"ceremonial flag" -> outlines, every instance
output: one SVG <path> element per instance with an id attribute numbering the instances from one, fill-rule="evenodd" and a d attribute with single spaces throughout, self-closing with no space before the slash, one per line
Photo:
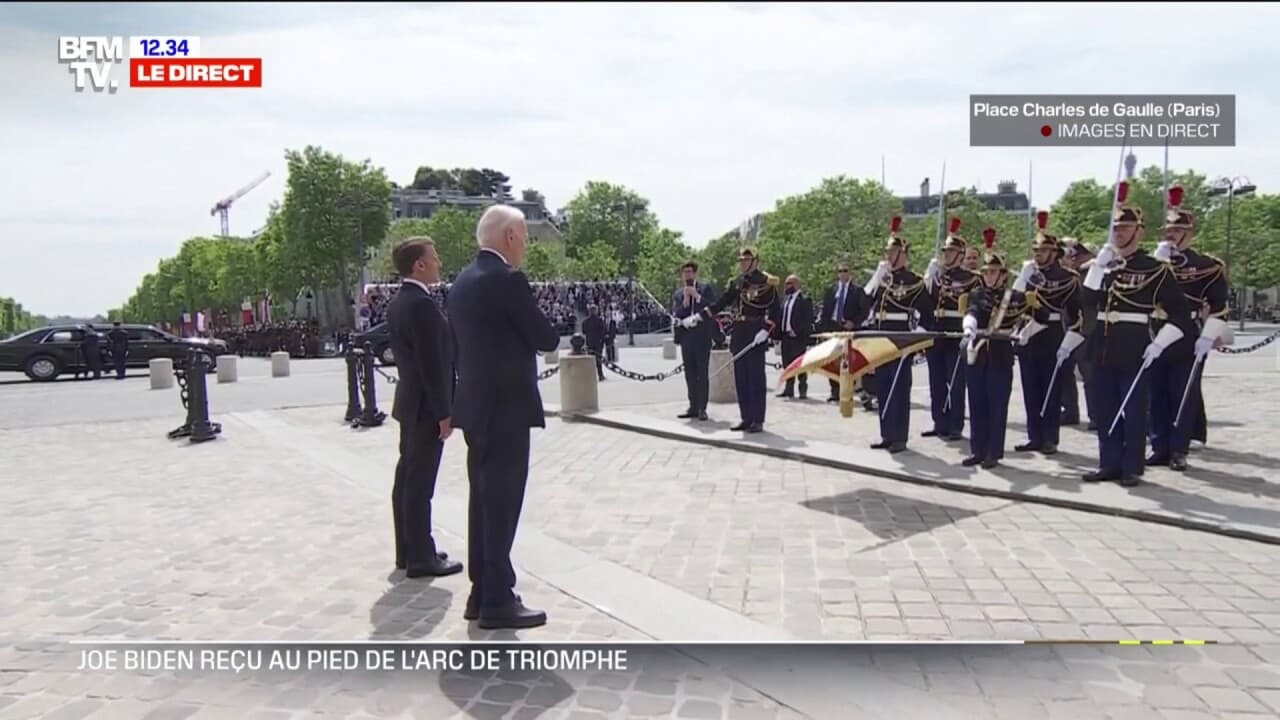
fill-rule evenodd
<path id="1" fill-rule="evenodd" d="M 241 304 L 241 324 L 244 326 L 248 326 L 253 324 L 253 310 L 252 303 L 247 299 Z"/>
<path id="2" fill-rule="evenodd" d="M 890 335 L 878 335 L 859 338 L 856 333 L 846 338 L 832 338 L 812 348 L 785 368 L 780 378 L 780 383 L 804 373 L 817 374 L 837 381 L 841 380 L 841 360 L 847 356 L 849 379 L 854 380 L 904 356 L 928 349 L 933 343 L 938 334 L 926 332 L 904 332 Z"/>

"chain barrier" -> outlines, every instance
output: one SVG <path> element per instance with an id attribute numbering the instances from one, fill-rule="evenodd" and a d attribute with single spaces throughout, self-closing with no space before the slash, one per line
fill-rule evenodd
<path id="1" fill-rule="evenodd" d="M 662 382 L 669 378 L 682 374 L 684 370 L 683 364 L 677 366 L 670 371 L 656 373 L 651 375 L 647 375 L 627 370 L 623 368 L 611 361 L 605 360 L 602 365 L 612 372 L 626 379 L 642 382 L 649 381 L 653 381 Z"/>
<path id="2" fill-rule="evenodd" d="M 181 403 L 184 409 L 189 409 L 189 399 L 190 395 L 188 386 L 187 369 L 185 362 L 175 368 L 175 379 L 179 387 Z"/>
<path id="3" fill-rule="evenodd" d="M 560 368 L 560 365 L 554 365 L 547 368 L 538 374 L 537 379 L 540 382 L 545 380 L 557 374 Z"/>
<path id="4" fill-rule="evenodd" d="M 359 358 L 357 363 L 355 375 L 359 392 L 359 397 L 363 399 L 363 398 L 367 397 L 367 390 L 365 374 L 362 367 L 363 359 Z"/>
<path id="5" fill-rule="evenodd" d="M 1225 354 L 1242 354 L 1255 351 L 1267 346 L 1280 339 L 1280 330 L 1276 332 L 1252 345 L 1243 347 L 1236 347 L 1226 346 L 1216 348 L 1217 352 Z"/>

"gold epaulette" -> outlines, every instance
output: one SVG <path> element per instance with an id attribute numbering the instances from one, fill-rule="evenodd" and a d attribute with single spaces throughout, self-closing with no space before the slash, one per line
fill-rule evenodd
<path id="1" fill-rule="evenodd" d="M 1032 310 L 1040 309 L 1041 303 L 1039 296 L 1035 291 L 1025 293 L 1024 298 L 1024 303 L 1026 307 Z"/>
<path id="2" fill-rule="evenodd" d="M 958 312 L 961 316 L 966 315 L 969 303 L 969 293 L 962 293 L 957 300 L 957 306 Z"/>
<path id="3" fill-rule="evenodd" d="M 776 287 L 779 285 L 780 281 L 779 277 L 766 272 L 762 274 L 766 276 L 767 284 L 771 287 Z"/>
<path id="4" fill-rule="evenodd" d="M 1216 264 L 1225 267 L 1226 263 L 1216 256 L 1211 254 L 1207 253 L 1200 252 L 1199 255 L 1203 257 L 1207 258 Z"/>

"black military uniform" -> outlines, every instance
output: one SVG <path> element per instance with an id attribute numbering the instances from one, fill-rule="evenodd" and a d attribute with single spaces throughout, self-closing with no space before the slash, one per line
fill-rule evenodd
<path id="1" fill-rule="evenodd" d="M 1090 343 L 1085 340 L 1080 349 L 1070 357 L 1077 370 L 1083 385 L 1086 414 L 1089 420 L 1089 430 L 1096 430 L 1092 408 L 1091 392 L 1093 385 L 1093 376 L 1092 369 L 1093 357 Z M 1072 375 L 1064 380 L 1059 380 L 1062 384 L 1062 401 L 1061 426 L 1075 425 L 1080 423 L 1080 394 L 1076 377 Z M 1062 243 L 1064 250 L 1064 258 L 1070 258 L 1078 269 L 1077 274 L 1087 270 L 1088 261 L 1083 258 L 1093 256 L 1092 250 L 1077 240 L 1065 238 Z M 1083 308 L 1080 314 L 1081 322 L 1078 332 L 1081 337 L 1086 339 L 1092 336 L 1093 328 L 1096 323 L 1096 313 L 1083 312 Z"/>
<path id="2" fill-rule="evenodd" d="M 1019 340 L 1018 356 L 1028 439 L 1013 449 L 1019 452 L 1037 451 L 1047 455 L 1056 454 L 1060 436 L 1063 385 L 1074 382 L 1075 364 L 1070 355 L 1059 365 L 1056 354 L 1067 331 L 1079 331 L 1081 323 L 1079 299 L 1080 276 L 1061 264 L 1063 250 L 1057 238 L 1046 232 L 1049 214 L 1041 210 L 1037 215 L 1038 230 L 1032 248 L 1037 270 L 1030 283 L 1028 299 L 1032 312 Z"/>
<path id="3" fill-rule="evenodd" d="M 108 334 L 110 352 L 116 374 L 117 379 L 124 379 L 126 375 L 128 348 L 128 334 L 119 322 L 115 322 L 113 328 Z"/>
<path id="4" fill-rule="evenodd" d="M 902 267 L 893 270 L 889 260 L 883 261 L 864 290 L 870 296 L 871 314 L 868 326 L 876 330 L 908 332 L 918 326 L 929 327 L 933 322 L 932 313 L 934 305 L 922 277 L 906 268 L 908 245 L 898 234 L 902 218 L 893 217 L 891 231 L 885 247 L 887 257 L 900 258 Z M 904 452 L 909 434 L 913 355 L 907 354 L 897 362 L 885 365 L 876 370 L 872 382 L 880 410 L 880 441 L 871 445 L 872 449 L 886 449 L 893 453 Z"/>
<path id="5" fill-rule="evenodd" d="M 1082 300 L 1098 314 L 1093 340 L 1096 357 L 1094 402 L 1099 435 L 1100 463 L 1097 471 L 1084 475 L 1085 482 L 1114 480 L 1129 488 L 1138 484 L 1145 468 L 1150 380 L 1146 371 L 1152 361 L 1185 336 L 1192 336 L 1191 309 L 1169 265 L 1141 250 L 1142 209 L 1124 204 L 1129 186 L 1123 181 L 1117 191 L 1118 201 L 1113 220 L 1113 245 L 1120 233 L 1136 227 L 1136 234 L 1127 247 L 1130 253 L 1126 258 L 1111 246 L 1102 249 L 1082 284 Z M 1153 335 L 1151 320 L 1164 320 Z M 1126 405 L 1124 402 L 1130 387 L 1135 388 Z M 1115 421 L 1115 432 L 1109 431 Z"/>
<path id="6" fill-rule="evenodd" d="M 714 321 L 718 313 L 733 303 L 737 304 L 730 336 L 729 349 L 734 356 L 751 346 L 762 330 L 769 336 L 774 336 L 779 318 L 780 303 L 778 289 L 779 281 L 777 277 L 763 272 L 756 267 L 745 274 L 731 281 L 724 292 L 714 303 L 703 309 L 703 321 Z M 761 432 L 765 421 L 767 388 L 765 371 L 766 355 L 770 344 L 766 341 L 757 345 L 737 359 L 734 364 L 735 382 L 741 422 L 731 429 L 752 432 Z M 743 248 L 738 260 L 758 260 L 758 254 L 752 248 Z"/>
<path id="7" fill-rule="evenodd" d="M 1152 364 L 1151 421 L 1150 436 L 1151 452 L 1146 461 L 1147 466 L 1167 465 L 1178 472 L 1186 469 L 1186 457 L 1190 443 L 1204 415 L 1203 399 L 1200 386 L 1204 364 L 1196 365 L 1196 340 L 1189 337 L 1177 342 Z M 1201 350 L 1207 355 L 1210 346 L 1226 329 L 1228 288 L 1225 265 L 1213 256 L 1199 253 L 1189 247 L 1195 227 L 1194 216 L 1181 208 L 1183 189 L 1176 186 L 1169 191 L 1169 209 L 1164 228 L 1168 231 L 1184 231 L 1185 239 L 1181 248 L 1170 247 L 1173 273 L 1189 304 L 1193 327 L 1208 340 L 1202 341 Z M 1181 419 L 1177 415 L 1185 392 L 1187 400 Z"/>
<path id="8" fill-rule="evenodd" d="M 948 441 L 961 440 L 964 427 L 966 374 L 959 371 L 962 351 L 960 337 L 943 338 L 937 338 L 926 352 L 930 392 L 930 406 L 933 428 L 922 433 L 923 438 L 936 436 Z M 960 219 L 952 219 L 948 236 L 943 246 L 944 266 L 940 268 L 936 278 L 925 277 L 934 305 L 932 331 L 960 334 L 969 294 L 980 282 L 980 276 L 960 266 L 968 244 L 958 234 Z M 952 253 L 953 261 L 949 264 L 945 263 L 947 253 Z"/>
<path id="9" fill-rule="evenodd" d="M 967 312 L 964 319 L 967 385 L 970 423 L 970 454 L 961 463 L 966 466 L 982 465 L 985 469 L 995 467 L 1003 457 L 1013 377 L 1014 349 L 1012 339 L 989 338 L 991 334 L 1009 336 L 1020 320 L 1029 313 L 1028 296 L 1017 288 L 1021 283 L 1011 287 L 1005 258 L 993 249 L 995 232 L 990 228 L 983 234 L 987 249 L 982 267 L 982 271 L 998 270 L 1001 274 L 993 285 L 988 285 L 985 278 L 969 295 Z"/>
<path id="10" fill-rule="evenodd" d="M 89 325 L 85 325 L 82 330 L 81 349 L 85 366 L 85 375 L 92 374 L 93 379 L 100 379 L 102 370 L 102 360 L 100 344 L 100 337 L 96 330 Z"/>

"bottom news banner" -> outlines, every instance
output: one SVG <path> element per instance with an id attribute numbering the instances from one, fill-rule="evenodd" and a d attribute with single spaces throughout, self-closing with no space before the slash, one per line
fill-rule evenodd
<path id="1" fill-rule="evenodd" d="M 544 709 L 566 706 L 587 698 L 603 710 L 665 715 L 691 703 L 704 717 L 746 717 L 739 712 L 711 713 L 711 707 L 768 709 L 767 717 L 891 718 L 907 716 L 939 718 L 965 717 L 937 697 L 925 675 L 955 673 L 985 687 L 1007 686 L 1059 694 L 1099 681 L 1109 669 L 1135 660 L 1194 664 L 1195 641 L 1038 643 L 1020 642 L 875 644 L 806 643 L 670 644 L 642 642 L 539 644 L 485 641 L 449 644 L 432 642 L 171 642 L 94 641 L 24 646 L 24 657 L 41 672 L 60 672 L 79 683 L 88 675 L 110 675 L 120 697 L 130 697 L 130 678 L 146 678 L 138 693 L 166 692 L 178 702 L 195 687 L 221 697 L 229 695 L 245 708 L 268 703 L 283 691 L 328 710 L 335 698 L 412 697 L 416 709 L 422 701 L 469 714 L 480 705 L 522 709 L 518 717 L 535 718 Z M 1079 678 L 1075 660 L 1088 654 L 1096 659 Z"/>

